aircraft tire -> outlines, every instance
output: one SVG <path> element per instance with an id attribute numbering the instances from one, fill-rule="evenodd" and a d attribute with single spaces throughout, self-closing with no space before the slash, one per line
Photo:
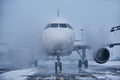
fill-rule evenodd
<path id="1" fill-rule="evenodd" d="M 88 68 L 88 60 L 85 60 L 84 64 L 85 68 Z"/>
<path id="2" fill-rule="evenodd" d="M 80 59 L 78 62 L 78 68 L 81 68 L 82 66 L 82 61 Z"/>
<path id="3" fill-rule="evenodd" d="M 60 61 L 60 72 L 62 72 L 62 63 Z"/>
<path id="4" fill-rule="evenodd" d="M 57 74 L 58 71 L 57 66 L 57 62 L 55 62 L 55 73 Z"/>

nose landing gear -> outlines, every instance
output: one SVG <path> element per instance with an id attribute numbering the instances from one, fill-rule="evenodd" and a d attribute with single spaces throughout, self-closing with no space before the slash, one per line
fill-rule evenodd
<path id="1" fill-rule="evenodd" d="M 86 49 L 82 49 L 81 53 L 80 51 L 77 51 L 78 55 L 79 54 L 81 58 L 82 59 L 78 60 L 78 72 L 82 72 L 81 71 L 84 65 L 84 68 L 88 68 L 88 60 L 84 59 L 86 58 L 86 53 L 85 55 L 86 51 L 85 53 Z"/>
<path id="2" fill-rule="evenodd" d="M 56 62 L 55 63 L 55 73 L 58 74 L 62 73 L 62 62 L 60 62 L 60 56 L 58 55 L 56 59 L 58 61 Z"/>

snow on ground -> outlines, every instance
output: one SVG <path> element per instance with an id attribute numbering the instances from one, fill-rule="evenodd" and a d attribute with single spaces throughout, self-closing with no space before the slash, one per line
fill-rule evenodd
<path id="1" fill-rule="evenodd" d="M 26 75 L 32 75 L 36 73 L 37 73 L 38 70 L 34 68 L 30 68 L 32 69 L 24 69 L 11 71 L 1 74 L 1 78 L 4 80 L 25 80 L 26 78 L 25 74 Z"/>
<path id="2" fill-rule="evenodd" d="M 95 76 L 100 80 L 120 80 L 120 77 L 118 76 L 113 75 L 109 75 L 105 74 L 103 75 L 94 74 L 94 76 Z"/>
<path id="3" fill-rule="evenodd" d="M 89 65 L 93 65 L 106 66 L 111 66 L 109 67 L 113 66 L 117 65 L 115 66 L 120 66 L 120 61 L 109 61 L 103 64 L 99 64 L 94 61 L 89 61 Z"/>
<path id="4" fill-rule="evenodd" d="M 120 80 L 120 76 L 111 75 L 107 75 L 106 78 L 110 78 L 107 80 Z"/>
<path id="5" fill-rule="evenodd" d="M 37 67 L 39 68 L 35 68 L 23 69 L 17 70 L 6 72 L 0 75 L 0 80 L 26 80 L 27 77 L 25 76 L 29 75 L 33 75 L 42 72 L 40 73 L 44 72 L 43 73 L 47 72 L 48 74 L 49 70 L 52 71 L 54 71 L 54 61 L 45 61 L 47 62 L 42 63 L 44 62 L 38 62 L 40 63 L 44 66 Z M 95 76 L 99 79 L 102 80 L 120 80 L 119 74 L 117 75 L 112 74 L 116 72 L 112 72 L 115 70 L 111 71 L 113 70 L 107 70 L 107 66 L 108 67 L 117 66 L 115 65 L 120 66 L 120 62 L 118 61 L 110 61 L 106 63 L 101 65 L 102 64 L 98 64 L 93 61 L 89 61 L 89 68 L 84 71 L 86 71 L 90 73 L 95 72 L 102 73 L 100 74 L 92 74 Z M 68 72 L 69 74 L 69 70 L 71 72 L 77 72 L 77 62 L 72 61 L 74 62 L 68 61 L 64 61 L 63 63 L 64 67 L 63 65 L 63 70 L 64 72 Z M 119 69 L 117 72 L 118 73 L 119 73 Z M 46 65 L 47 67 L 45 67 Z M 48 69 L 46 68 L 50 68 Z M 104 70 L 105 68 L 106 70 Z M 94 66 L 91 66 L 92 65 Z M 104 66 L 106 67 L 103 67 Z"/>

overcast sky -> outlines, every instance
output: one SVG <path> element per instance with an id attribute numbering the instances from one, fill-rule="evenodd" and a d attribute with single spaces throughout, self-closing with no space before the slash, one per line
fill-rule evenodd
<path id="1" fill-rule="evenodd" d="M 55 19 L 57 16 L 57 11 L 59 8 L 60 12 L 60 17 L 67 19 L 74 29 L 76 33 L 76 38 L 79 39 L 80 35 L 80 31 L 78 31 L 82 28 L 87 35 L 87 37 L 88 37 L 86 41 L 90 42 L 89 41 L 93 40 L 93 42 L 97 40 L 103 43 L 118 42 L 120 42 L 119 36 L 120 32 L 120 31 L 118 31 L 114 33 L 110 33 L 111 26 L 112 27 L 118 25 L 120 25 L 120 0 L 0 0 L 0 31 L 2 36 L 1 37 L 1 42 L 7 43 L 6 44 L 6 46 L 8 50 L 19 53 L 17 55 L 21 53 L 28 53 L 32 52 L 35 53 L 39 53 L 40 37 L 41 31 L 51 19 Z M 120 55 L 118 52 L 120 47 L 114 47 L 116 48 L 110 50 L 114 53 L 115 53 L 115 57 L 119 55 Z"/>

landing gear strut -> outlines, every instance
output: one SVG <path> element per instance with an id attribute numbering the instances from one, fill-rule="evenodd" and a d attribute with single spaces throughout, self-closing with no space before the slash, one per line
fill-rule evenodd
<path id="1" fill-rule="evenodd" d="M 39 60 L 35 59 L 34 64 L 35 67 L 38 67 L 38 61 Z"/>
<path id="2" fill-rule="evenodd" d="M 85 59 L 86 55 L 86 53 L 85 55 L 86 51 L 85 53 L 86 49 L 82 49 L 81 53 L 80 51 L 77 51 L 78 55 L 79 54 L 81 58 L 82 59 L 78 60 L 78 68 L 80 73 L 81 71 L 81 70 L 83 67 L 84 65 L 84 68 L 88 68 L 88 60 Z"/>
<path id="3" fill-rule="evenodd" d="M 57 59 L 56 57 L 57 62 L 55 62 L 55 73 L 57 74 L 62 73 L 62 62 L 60 62 L 60 56 L 58 54 Z"/>

